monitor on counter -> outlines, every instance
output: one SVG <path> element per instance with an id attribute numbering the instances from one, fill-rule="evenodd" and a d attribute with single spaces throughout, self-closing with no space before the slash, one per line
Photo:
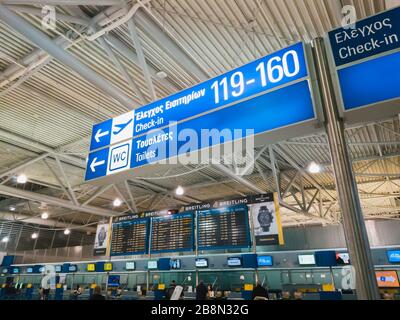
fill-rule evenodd
<path id="1" fill-rule="evenodd" d="M 400 263 L 400 250 L 388 250 L 387 253 L 388 261 L 391 263 Z"/>
<path id="2" fill-rule="evenodd" d="M 336 261 L 337 265 L 349 265 L 350 263 L 350 258 L 348 253 L 336 253 Z"/>
<path id="3" fill-rule="evenodd" d="M 44 266 L 40 266 L 42 267 L 39 267 L 39 272 L 42 273 L 45 271 L 45 267 Z"/>
<path id="4" fill-rule="evenodd" d="M 2 268 L 2 273 L 4 274 L 8 273 L 8 268 Z"/>
<path id="5" fill-rule="evenodd" d="M 300 265 L 315 265 L 315 256 L 312 254 L 308 254 L 310 255 L 298 255 L 298 260 Z"/>
<path id="6" fill-rule="evenodd" d="M 241 267 L 242 265 L 242 258 L 238 257 L 228 257 L 227 260 L 227 265 L 230 267 Z"/>
<path id="7" fill-rule="evenodd" d="M 273 264 L 272 256 L 258 256 L 257 259 L 257 265 L 260 267 L 272 266 Z"/>
<path id="8" fill-rule="evenodd" d="M 33 273 L 33 267 L 27 267 L 26 272 L 27 273 Z"/>
<path id="9" fill-rule="evenodd" d="M 55 272 L 61 272 L 62 270 L 62 265 L 56 265 L 55 268 Z"/>
<path id="10" fill-rule="evenodd" d="M 96 269 L 96 265 L 94 263 L 91 263 L 87 264 L 87 271 L 90 272 L 94 272 Z"/>
<path id="11" fill-rule="evenodd" d="M 126 262 L 125 269 L 129 271 L 131 270 L 135 270 L 135 262 L 133 261 L 129 261 L 131 262 Z"/>
<path id="12" fill-rule="evenodd" d="M 196 258 L 195 262 L 195 266 L 198 268 L 208 268 L 208 259 L 206 258 Z"/>
<path id="13" fill-rule="evenodd" d="M 176 270 L 181 269 L 181 259 L 171 259 L 170 262 L 170 269 Z"/>
<path id="14" fill-rule="evenodd" d="M 19 274 L 20 272 L 20 268 L 18 267 L 13 267 L 12 269 L 12 273 L 15 274 Z"/>
<path id="15" fill-rule="evenodd" d="M 108 280 L 108 287 L 118 287 L 120 284 L 120 276 L 118 275 L 109 275 Z"/>
<path id="16" fill-rule="evenodd" d="M 154 270 L 158 268 L 158 262 L 153 260 L 154 261 L 148 261 L 148 269 L 150 270 Z"/>

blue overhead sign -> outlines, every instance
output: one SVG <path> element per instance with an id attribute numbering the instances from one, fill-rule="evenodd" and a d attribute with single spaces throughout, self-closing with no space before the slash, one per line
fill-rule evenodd
<path id="1" fill-rule="evenodd" d="M 87 166 L 86 180 L 93 180 L 107 175 L 141 166 L 153 162 L 210 147 L 227 142 L 316 119 L 305 45 L 301 43 L 296 44 L 188 89 L 94 126 Z M 214 130 L 229 129 L 232 133 L 236 128 L 247 132 L 241 136 L 225 137 L 219 141 L 211 141 L 208 145 L 204 145 L 204 140 L 186 150 L 188 130 L 201 138 L 202 130 Z"/>
<path id="2" fill-rule="evenodd" d="M 339 28 L 328 33 L 328 38 L 332 56 L 331 65 L 335 71 L 336 94 L 338 99 L 341 114 L 348 123 L 382 119 L 398 114 L 400 105 L 400 7 L 393 9 L 357 22 L 354 29 Z"/>
<path id="3" fill-rule="evenodd" d="M 399 48 L 400 42 L 400 7 L 368 18 L 356 23 L 355 28 L 339 28 L 328 33 L 331 46 L 335 61 L 337 67 L 382 53 Z"/>

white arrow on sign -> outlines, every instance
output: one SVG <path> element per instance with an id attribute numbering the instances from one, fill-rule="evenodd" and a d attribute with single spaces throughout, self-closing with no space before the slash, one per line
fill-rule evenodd
<path id="1" fill-rule="evenodd" d="M 109 133 L 109 131 L 106 131 L 102 132 L 101 129 L 98 129 L 98 130 L 95 135 L 95 139 L 98 144 L 100 142 L 100 138 L 104 137 L 102 136 L 107 136 Z"/>
<path id="2" fill-rule="evenodd" d="M 95 157 L 92 161 L 90 165 L 90 168 L 92 172 L 95 172 L 96 171 L 96 167 L 101 165 L 105 164 L 105 160 L 102 160 L 97 162 L 97 157 Z"/>

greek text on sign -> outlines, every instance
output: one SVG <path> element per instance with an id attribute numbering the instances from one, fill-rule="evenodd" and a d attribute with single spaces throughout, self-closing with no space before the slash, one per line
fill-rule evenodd
<path id="1" fill-rule="evenodd" d="M 340 28 L 329 32 L 329 37 L 335 60 L 336 66 L 340 66 L 352 62 L 378 54 L 398 48 L 400 45 L 400 8 L 394 9 L 357 22 L 355 29 L 348 29 Z"/>

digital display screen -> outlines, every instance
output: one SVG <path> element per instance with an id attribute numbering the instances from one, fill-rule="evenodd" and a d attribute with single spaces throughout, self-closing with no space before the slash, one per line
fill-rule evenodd
<path id="1" fill-rule="evenodd" d="M 13 275 L 14 274 L 16 274 L 20 273 L 20 269 L 18 267 L 14 267 L 12 270 Z"/>
<path id="2" fill-rule="evenodd" d="M 33 267 L 28 267 L 26 270 L 27 273 L 33 273 Z"/>
<path id="3" fill-rule="evenodd" d="M 378 287 L 389 288 L 387 287 L 395 288 L 399 287 L 399 281 L 398 276 L 396 271 L 376 271 L 376 277 L 378 285 Z"/>
<path id="4" fill-rule="evenodd" d="M 197 258 L 195 261 L 195 266 L 198 268 L 207 268 L 208 266 L 208 259 L 204 258 Z"/>
<path id="5" fill-rule="evenodd" d="M 68 269 L 69 272 L 76 272 L 77 270 L 77 265 L 70 265 Z"/>
<path id="6" fill-rule="evenodd" d="M 175 270 L 180 269 L 181 269 L 181 260 L 179 259 L 171 259 L 170 262 L 170 268 Z"/>
<path id="7" fill-rule="evenodd" d="M 104 264 L 104 271 L 112 271 L 113 269 L 113 264 L 110 262 L 108 262 Z"/>
<path id="8" fill-rule="evenodd" d="M 42 267 L 39 268 L 39 272 L 43 273 L 45 269 L 46 268 L 42 266 Z"/>
<path id="9" fill-rule="evenodd" d="M 57 272 L 61 272 L 62 268 L 62 266 L 60 265 L 56 265 L 55 268 L 56 273 Z"/>
<path id="10" fill-rule="evenodd" d="M 128 270 L 135 270 L 135 262 L 131 261 L 133 262 L 126 262 L 125 269 Z"/>
<path id="11" fill-rule="evenodd" d="M 349 265 L 350 263 L 350 258 L 348 253 L 336 253 L 336 261 L 337 265 Z"/>
<path id="12" fill-rule="evenodd" d="M 391 263 L 400 263 L 400 250 L 389 250 L 391 251 L 387 251 L 388 262 L 389 261 Z"/>
<path id="13" fill-rule="evenodd" d="M 108 280 L 108 287 L 118 287 L 120 284 L 120 276 L 118 275 L 109 275 Z"/>
<path id="14" fill-rule="evenodd" d="M 148 261 L 148 269 L 150 270 L 159 268 L 158 267 L 158 262 L 156 261 Z"/>
<path id="15" fill-rule="evenodd" d="M 247 206 L 236 206 L 232 207 L 227 207 L 216 209 L 205 210 L 198 213 L 198 249 L 201 250 L 225 249 L 234 248 L 242 248 L 249 247 L 251 243 L 250 238 L 248 219 L 248 210 Z"/>
<path id="16" fill-rule="evenodd" d="M 2 271 L 3 275 L 5 273 L 8 273 L 8 268 L 3 268 Z"/>
<path id="17" fill-rule="evenodd" d="M 89 263 L 91 264 L 87 264 L 87 271 L 90 272 L 94 272 L 95 270 L 95 264 L 93 263 Z"/>
<path id="18" fill-rule="evenodd" d="M 125 255 L 136 254 L 146 254 L 148 251 L 148 233 L 149 219 L 147 218 L 142 219 L 134 218 L 129 219 L 131 220 L 121 221 L 112 224 L 111 251 L 111 256 Z M 118 217 L 122 219 L 124 217 Z"/>
<path id="19" fill-rule="evenodd" d="M 257 265 L 260 267 L 268 266 L 272 266 L 273 264 L 272 256 L 258 256 L 257 259 Z"/>
<path id="20" fill-rule="evenodd" d="M 298 260 L 300 265 L 314 265 L 315 263 L 315 256 L 313 255 L 298 255 Z"/>
<path id="21" fill-rule="evenodd" d="M 242 259 L 239 257 L 229 257 L 227 260 L 227 265 L 231 267 L 238 267 L 242 266 Z"/>
<path id="22" fill-rule="evenodd" d="M 154 253 L 168 252 L 187 251 L 192 251 L 194 247 L 194 217 L 192 213 L 183 213 L 181 214 L 177 214 L 158 217 L 153 217 L 151 223 L 151 252 Z"/>

